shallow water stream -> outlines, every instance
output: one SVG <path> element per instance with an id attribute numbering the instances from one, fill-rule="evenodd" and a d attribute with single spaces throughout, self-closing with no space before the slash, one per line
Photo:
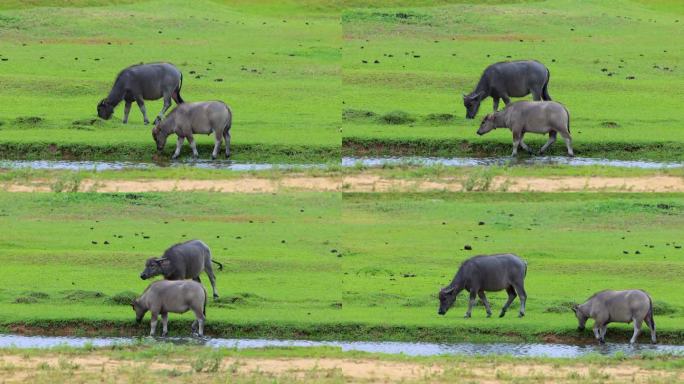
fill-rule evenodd
<path id="1" fill-rule="evenodd" d="M 674 354 L 684 356 L 684 345 L 653 345 L 649 344 L 635 345 L 609 343 L 605 345 L 581 345 L 526 343 L 450 343 L 373 342 L 357 341 L 317 341 L 295 340 L 243 339 L 206 338 L 202 339 L 171 337 L 155 340 L 184 345 L 201 345 L 212 348 L 235 348 L 239 349 L 275 347 L 338 347 L 345 351 L 356 351 L 391 354 L 403 354 L 411 356 L 456 355 L 508 355 L 522 357 L 546 357 L 571 358 L 591 354 L 611 355 L 622 353 L 626 355 L 643 354 Z M 100 347 L 135 343 L 149 338 L 115 337 L 68 337 L 46 336 L 29 336 L 2 334 L 0 338 L 0 348 L 14 347 L 19 348 L 49 348 L 59 346 L 81 347 L 85 345 Z"/>

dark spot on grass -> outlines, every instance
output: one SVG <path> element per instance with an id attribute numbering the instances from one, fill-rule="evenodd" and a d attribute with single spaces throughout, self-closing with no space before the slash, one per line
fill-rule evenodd
<path id="1" fill-rule="evenodd" d="M 472 246 L 467 244 L 465 245 L 464 246 L 464 250 L 472 250 Z"/>
<path id="2" fill-rule="evenodd" d="M 345 109 L 342 113 L 343 120 L 362 120 L 374 118 L 378 115 L 374 112 L 365 110 L 349 109 Z"/>
<path id="3" fill-rule="evenodd" d="M 124 291 L 113 295 L 106 299 L 106 303 L 114 305 L 130 305 L 133 301 L 133 300 L 137 298 L 137 294 L 133 292 L 129 291 Z"/>
<path id="4" fill-rule="evenodd" d="M 482 226 L 480 225 L 485 225 L 485 222 L 484 221 L 480 221 L 479 220 L 478 225 Z"/>
<path id="5" fill-rule="evenodd" d="M 605 128 L 617 128 L 621 126 L 616 122 L 612 121 L 611 121 L 604 121 L 600 123 L 601 126 Z"/>
<path id="6" fill-rule="evenodd" d="M 69 290 L 61 292 L 64 294 L 64 299 L 72 301 L 80 301 L 87 300 L 98 299 L 106 297 L 104 293 L 97 291 L 75 290 Z"/>
<path id="7" fill-rule="evenodd" d="M 44 120 L 43 118 L 35 116 L 20 116 L 15 119 L 15 123 L 17 124 L 26 125 L 33 125 L 40 124 L 45 121 Z"/>
<path id="8" fill-rule="evenodd" d="M 435 113 L 426 115 L 424 120 L 429 123 L 434 124 L 444 124 L 452 122 L 455 118 L 455 116 L 451 114 L 445 113 Z"/>
<path id="9" fill-rule="evenodd" d="M 23 296 L 19 296 L 18 298 L 17 296 L 13 302 L 17 304 L 32 304 L 38 302 L 38 299 L 37 299 L 33 297 Z"/>
<path id="10" fill-rule="evenodd" d="M 389 112 L 379 117 L 380 122 L 387 124 L 396 125 L 407 124 L 415 122 L 415 118 L 410 115 L 406 112 L 398 110 L 396 111 Z"/>

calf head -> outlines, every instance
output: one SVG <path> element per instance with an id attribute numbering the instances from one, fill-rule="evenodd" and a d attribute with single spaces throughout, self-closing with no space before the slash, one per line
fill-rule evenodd
<path id="1" fill-rule="evenodd" d="M 572 307 L 573 312 L 575 313 L 576 317 L 578 320 L 578 327 L 577 329 L 582 332 L 585 328 L 586 322 L 588 318 L 588 315 L 586 315 L 580 306 L 576 304 L 575 303 Z"/>
<path id="2" fill-rule="evenodd" d="M 482 121 L 480 126 L 477 132 L 478 135 L 483 135 L 487 133 L 496 128 L 495 125 L 495 118 L 494 114 L 488 114 Z"/>
<path id="3" fill-rule="evenodd" d="M 161 121 L 159 120 L 155 120 L 156 124 L 154 128 L 152 130 L 152 136 L 156 144 L 158 152 L 164 151 L 163 150 L 166 144 L 167 139 L 167 135 L 163 133 L 162 129 L 161 128 Z"/>
<path id="4" fill-rule="evenodd" d="M 453 305 L 457 296 L 457 292 L 455 287 L 445 287 L 440 290 L 439 295 L 440 304 L 438 312 L 439 315 L 445 315 L 446 313 Z"/>
<path id="5" fill-rule="evenodd" d="M 481 93 L 477 92 L 479 93 L 475 93 L 468 95 L 463 94 L 463 102 L 466 109 L 466 119 L 473 119 L 476 115 L 479 109 L 481 98 L 480 100 Z"/>
<path id="6" fill-rule="evenodd" d="M 141 323 L 144 316 L 147 311 L 147 309 L 142 306 L 139 302 L 138 299 L 134 299 L 131 304 L 132 307 L 136 314 L 136 321 L 137 323 Z"/>
<path id="7" fill-rule="evenodd" d="M 147 259 L 144 271 L 140 275 L 141 279 L 145 280 L 158 275 L 163 275 L 165 268 L 168 263 L 168 259 L 162 258 L 153 258 L 155 257 Z"/>
<path id="8" fill-rule="evenodd" d="M 98 115 L 101 119 L 107 120 L 111 118 L 112 115 L 114 110 L 114 106 L 109 103 L 108 103 L 106 99 L 102 99 L 104 100 L 101 100 L 97 107 Z"/>

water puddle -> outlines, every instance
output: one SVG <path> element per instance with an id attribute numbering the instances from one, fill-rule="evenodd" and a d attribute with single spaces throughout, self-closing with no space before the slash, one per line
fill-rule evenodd
<path id="1" fill-rule="evenodd" d="M 277 347 L 337 347 L 345 351 L 355 351 L 391 354 L 402 354 L 410 356 L 459 355 L 508 355 L 520 357 L 540 357 L 573 358 L 591 354 L 612 355 L 619 353 L 626 355 L 651 354 L 667 354 L 684 356 L 684 345 L 655 345 L 647 344 L 631 346 L 627 344 L 585 345 L 548 344 L 536 343 L 458 343 L 446 344 L 436 343 L 337 341 L 275 340 L 264 339 L 182 338 L 167 338 L 155 340 L 182 345 L 200 345 L 212 348 L 230 348 L 243 349 Z M 5 334 L 0 336 L 0 348 L 48 348 L 60 346 L 82 347 L 88 345 L 99 347 L 132 344 L 155 339 L 123 337 L 72 337 L 26 336 Z"/>
<path id="2" fill-rule="evenodd" d="M 367 167 L 380 167 L 388 165 L 425 166 L 440 165 L 450 167 L 494 166 L 546 166 L 560 165 L 576 167 L 589 166 L 600 166 L 647 169 L 671 169 L 684 167 L 684 163 L 631 160 L 614 160 L 595 158 L 552 156 L 550 157 L 535 157 L 515 159 L 508 157 L 461 158 L 419 157 L 342 157 L 340 166 L 347 167 L 354 167 L 360 165 Z M 116 161 L 80 161 L 58 160 L 0 160 L 0 169 L 24 169 L 90 171 L 101 171 L 134 169 L 177 168 L 181 167 L 192 168 L 238 171 L 257 171 L 277 169 L 293 169 L 324 168 L 325 164 L 289 164 L 267 163 L 246 163 L 224 160 L 200 160 L 178 161 L 163 163 Z"/>
<path id="3" fill-rule="evenodd" d="M 450 167 L 495 166 L 536 166 L 545 165 L 549 166 L 558 165 L 578 167 L 585 166 L 600 166 L 647 169 L 668 169 L 684 167 L 684 163 L 631 160 L 615 160 L 596 158 L 569 157 L 559 156 L 521 158 L 501 157 L 489 157 L 477 158 L 459 157 L 453 158 L 431 157 L 342 157 L 342 167 L 350 167 L 360 165 L 368 167 L 381 167 L 387 165 L 431 166 L 438 165 Z"/>

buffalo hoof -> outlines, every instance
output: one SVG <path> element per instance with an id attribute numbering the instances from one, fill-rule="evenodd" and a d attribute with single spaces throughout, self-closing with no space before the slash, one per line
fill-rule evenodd
<path id="1" fill-rule="evenodd" d="M 150 121 L 149 123 L 149 120 L 145 120 L 144 123 L 144 125 L 149 125 Z"/>
<path id="2" fill-rule="evenodd" d="M 599 339 L 599 344 L 604 345 L 605 344 L 605 340 L 603 339 Z"/>
<path id="3" fill-rule="evenodd" d="M 490 311 L 489 314 L 488 312 L 486 317 L 488 318 L 491 318 L 492 314 Z"/>
<path id="4" fill-rule="evenodd" d="M 521 318 L 525 316 L 525 313 L 521 313 L 523 312 L 519 313 L 518 317 Z"/>
<path id="5" fill-rule="evenodd" d="M 177 158 L 180 156 L 177 155 L 175 155 L 170 158 L 173 160 L 179 159 Z"/>
<path id="6" fill-rule="evenodd" d="M 232 154 L 228 153 L 225 155 L 226 159 L 228 159 L 232 156 L 230 155 Z"/>
<path id="7" fill-rule="evenodd" d="M 220 297 L 216 294 L 214 294 L 213 297 L 214 300 L 218 300 L 219 298 Z"/>
<path id="8" fill-rule="evenodd" d="M 569 152 L 568 157 L 575 157 L 574 153 L 570 153 Z"/>
<path id="9" fill-rule="evenodd" d="M 211 158 L 212 160 L 216 160 L 216 156 L 212 155 Z"/>
<path id="10" fill-rule="evenodd" d="M 161 337 L 167 337 L 168 333 L 169 332 L 164 332 L 166 333 L 162 333 Z"/>
<path id="11" fill-rule="evenodd" d="M 464 315 L 464 318 L 469 319 L 467 318 L 471 318 L 471 314 L 467 313 Z"/>
<path id="12" fill-rule="evenodd" d="M 499 316 L 499 318 L 500 318 L 504 317 L 506 312 L 504 311 L 502 311 Z"/>

